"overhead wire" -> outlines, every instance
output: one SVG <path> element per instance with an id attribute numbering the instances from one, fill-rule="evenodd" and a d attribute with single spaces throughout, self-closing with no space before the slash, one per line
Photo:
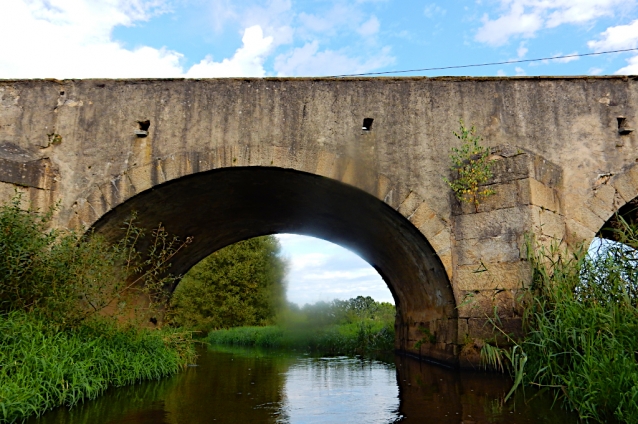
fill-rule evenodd
<path id="1" fill-rule="evenodd" d="M 419 72 L 432 71 L 478 67 L 501 65 L 524 63 L 543 61 L 547 61 L 601 55 L 634 51 L 638 51 L 638 48 L 631 48 L 629 49 L 622 49 L 609 51 L 589 53 L 577 54 L 530 59 L 523 59 L 495 62 L 477 64 L 461 65 L 438 67 L 404 70 L 377 72 L 372 72 L 352 74 L 335 75 L 330 77 L 338 78 L 349 77 L 366 76 L 383 75 L 404 73 Z"/>

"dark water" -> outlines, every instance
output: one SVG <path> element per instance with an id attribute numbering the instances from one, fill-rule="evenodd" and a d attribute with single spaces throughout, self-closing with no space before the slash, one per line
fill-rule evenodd
<path id="1" fill-rule="evenodd" d="M 197 366 L 168 379 L 111 390 L 98 399 L 69 410 L 62 408 L 48 413 L 39 419 L 30 419 L 29 424 L 128 423 L 132 424 L 233 423 L 495 423 L 577 423 L 577 418 L 556 406 L 551 409 L 552 399 L 529 390 L 519 393 L 514 402 L 503 405 L 502 400 L 512 384 L 508 379 L 489 374 L 453 371 L 401 356 L 393 356 L 384 360 L 364 360 L 346 357 L 323 358 L 255 350 L 225 349 L 202 349 Z"/>

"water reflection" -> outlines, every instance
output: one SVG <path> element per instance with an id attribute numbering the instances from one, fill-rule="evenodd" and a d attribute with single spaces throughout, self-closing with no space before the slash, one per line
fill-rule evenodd
<path id="1" fill-rule="evenodd" d="M 27 422 L 42 424 L 126 423 L 137 424 L 233 423 L 238 422 L 263 423 L 413 423 L 577 423 L 577 418 L 557 408 L 550 409 L 551 401 L 547 396 L 536 396 L 528 390 L 526 401 L 522 392 L 514 403 L 502 406 L 501 401 L 512 383 L 499 376 L 449 370 L 400 356 L 393 356 L 388 360 L 363 360 L 347 357 L 321 358 L 243 349 L 225 349 L 220 351 L 203 350 L 197 366 L 169 379 L 111 390 L 103 397 L 70 410 L 62 408 Z"/>

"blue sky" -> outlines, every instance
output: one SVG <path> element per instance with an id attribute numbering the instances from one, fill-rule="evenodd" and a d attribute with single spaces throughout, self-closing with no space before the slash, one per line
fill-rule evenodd
<path id="1" fill-rule="evenodd" d="M 0 78 L 48 77 L 67 78 L 98 77 L 129 77 L 310 76 L 373 72 L 523 59 L 638 47 L 638 18 L 635 0 L 480 0 L 474 1 L 346 0 L 273 0 L 267 1 L 189 0 L 7 0 L 0 3 L 0 16 L 4 17 L 0 30 Z M 632 52 L 587 58 L 431 72 L 426 75 L 556 75 L 638 73 L 638 56 Z"/>
<path id="2" fill-rule="evenodd" d="M 266 1 L 192 0 L 0 0 L 0 78 L 50 78 L 211 77 L 322 76 L 376 72 L 515 60 L 638 48 L 638 0 L 477 0 L 473 1 L 349 0 L 272 0 Z M 291 260 L 289 283 L 291 300 L 301 303 L 370 294 L 380 300 L 390 300 L 389 292 L 376 273 L 353 254 L 327 243 L 293 236 L 281 237 L 284 252 Z M 473 76 L 638 74 L 638 52 L 607 55 L 401 75 L 468 75 Z"/>

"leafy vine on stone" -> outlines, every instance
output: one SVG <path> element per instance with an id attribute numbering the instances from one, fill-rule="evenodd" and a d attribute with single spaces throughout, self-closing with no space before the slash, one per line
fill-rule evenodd
<path id="1" fill-rule="evenodd" d="M 460 148 L 451 148 L 452 153 L 449 156 L 452 163 L 451 169 L 454 176 L 452 180 L 444 179 L 461 202 L 472 204 L 477 212 L 480 204 L 482 200 L 491 195 L 496 194 L 494 190 L 483 185 L 492 177 L 492 162 L 489 158 L 491 148 L 481 145 L 481 137 L 476 134 L 476 128 L 472 126 L 468 129 L 464 124 L 463 120 L 459 119 L 460 127 L 458 132 L 454 131 L 453 133 L 462 143 Z"/>

